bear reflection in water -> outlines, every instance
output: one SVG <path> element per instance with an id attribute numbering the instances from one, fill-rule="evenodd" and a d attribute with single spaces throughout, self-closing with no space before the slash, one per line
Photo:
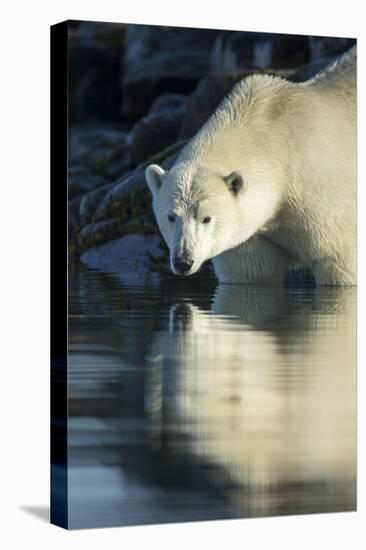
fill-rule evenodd
<path id="1" fill-rule="evenodd" d="M 190 453 L 206 468 L 211 484 L 217 484 L 238 514 L 255 516 L 283 513 L 321 512 L 356 509 L 356 435 L 355 294 L 353 289 L 315 289 L 309 292 L 251 286 L 242 287 L 221 285 L 216 290 L 211 309 L 204 309 L 185 299 L 170 306 L 169 330 L 154 332 L 151 351 L 147 358 L 146 402 L 152 445 L 159 447 L 166 422 L 175 426 L 170 451 L 171 456 Z M 222 473 L 214 475 L 212 468 Z"/>
<path id="2" fill-rule="evenodd" d="M 70 276 L 68 401 L 69 405 L 69 520 L 72 527 L 99 526 L 354 510 L 356 505 L 356 292 L 353 288 L 320 288 L 294 289 L 266 286 L 210 285 L 207 277 L 191 280 L 163 277 L 158 285 L 126 286 L 117 275 L 86 271 Z"/>

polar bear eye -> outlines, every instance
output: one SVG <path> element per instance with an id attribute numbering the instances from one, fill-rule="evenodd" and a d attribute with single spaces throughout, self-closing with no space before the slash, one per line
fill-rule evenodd
<path id="1" fill-rule="evenodd" d="M 211 221 L 211 217 L 207 216 L 202 220 L 202 223 L 207 224 Z"/>
<path id="2" fill-rule="evenodd" d="M 168 217 L 168 219 L 170 223 L 174 223 L 176 219 L 176 218 L 173 214 L 169 214 Z"/>

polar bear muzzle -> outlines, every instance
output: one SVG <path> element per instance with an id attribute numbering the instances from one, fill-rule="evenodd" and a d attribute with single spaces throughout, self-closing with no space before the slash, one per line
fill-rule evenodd
<path id="1" fill-rule="evenodd" d="M 192 258 L 191 258 L 186 254 L 183 253 L 182 255 L 175 255 L 172 262 L 174 270 L 176 274 L 183 275 L 188 274 L 192 267 L 194 262 Z"/>

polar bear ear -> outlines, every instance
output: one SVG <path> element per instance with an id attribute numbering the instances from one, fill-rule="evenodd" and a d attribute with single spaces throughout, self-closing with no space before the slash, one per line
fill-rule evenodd
<path id="1" fill-rule="evenodd" d="M 165 170 L 159 166 L 155 164 L 151 164 L 146 168 L 145 173 L 145 178 L 150 190 L 153 194 L 157 192 L 161 186 L 162 182 L 162 177 L 165 173 Z"/>
<path id="2" fill-rule="evenodd" d="M 229 175 L 225 177 L 224 178 L 224 182 L 225 181 L 230 191 L 236 196 L 240 192 L 244 190 L 245 188 L 245 184 L 244 179 L 240 172 L 234 171 Z"/>

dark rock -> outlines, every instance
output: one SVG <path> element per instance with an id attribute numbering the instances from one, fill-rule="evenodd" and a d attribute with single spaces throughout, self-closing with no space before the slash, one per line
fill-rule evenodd
<path id="1" fill-rule="evenodd" d="M 307 36 L 278 34 L 273 35 L 272 50 L 272 58 L 271 69 L 282 69 L 295 68 L 301 63 L 305 63 L 310 60 L 310 50 L 308 38 Z M 258 44 L 256 48 L 258 56 Z"/>
<path id="2" fill-rule="evenodd" d="M 170 110 L 181 109 L 185 107 L 187 99 L 187 97 L 181 94 L 166 93 L 161 95 L 154 100 L 151 106 L 149 113 L 150 114 L 162 112 Z"/>
<path id="3" fill-rule="evenodd" d="M 82 42 L 86 40 L 90 40 L 101 45 L 108 47 L 109 51 L 115 55 L 119 55 L 123 49 L 125 33 L 128 24 L 122 23 L 111 23 L 88 21 L 81 21 L 77 24 L 72 26 L 71 38 L 75 41 Z"/>
<path id="4" fill-rule="evenodd" d="M 82 197 L 80 201 L 79 212 L 80 219 L 82 223 L 85 223 L 93 218 L 95 212 L 106 195 L 110 190 L 113 184 L 106 184 L 86 194 Z"/>
<path id="5" fill-rule="evenodd" d="M 132 117 L 136 117 L 146 113 L 153 98 L 159 96 L 161 92 L 189 94 L 194 88 L 198 80 L 207 74 L 209 67 L 210 55 L 214 42 L 220 31 L 212 30 L 136 25 L 129 25 L 126 34 L 125 46 L 123 62 L 123 114 Z"/>
<path id="6" fill-rule="evenodd" d="M 69 93 L 70 119 L 72 124 L 83 122 L 116 121 L 121 117 L 120 108 L 122 96 L 120 81 L 120 63 L 126 26 L 121 24 L 83 22 L 77 25 L 70 25 L 69 40 Z"/>
<path id="7" fill-rule="evenodd" d="M 313 77 L 328 66 L 334 62 L 337 58 L 354 45 L 355 39 L 323 37 L 309 37 L 310 50 L 311 54 L 311 62 L 298 66 L 294 74 L 290 79 L 297 82 L 305 81 Z"/>
<path id="8" fill-rule="evenodd" d="M 356 39 L 344 38 L 325 37 L 313 36 L 308 37 L 309 41 L 310 53 L 310 61 L 313 62 L 318 61 L 324 59 L 331 59 L 336 57 L 340 55 L 352 47 L 356 43 Z"/>
<path id="9" fill-rule="evenodd" d="M 110 162 L 106 162 L 104 172 L 106 177 L 111 180 L 115 180 L 121 176 L 121 174 L 125 174 L 130 168 L 132 163 L 131 154 L 130 144 L 126 141 L 125 145 L 121 147 L 121 148 L 116 154 L 112 154 Z"/>
<path id="10" fill-rule="evenodd" d="M 299 66 L 294 74 L 290 79 L 295 82 L 302 82 L 312 78 L 322 70 L 326 68 L 326 67 L 337 59 L 337 56 L 329 56 L 317 60 L 311 63 Z"/>
<path id="11" fill-rule="evenodd" d="M 76 197 L 69 201 L 68 202 L 68 226 L 70 233 L 73 233 L 76 228 L 80 223 L 80 203 L 82 198 L 81 194 L 80 196 Z"/>
<path id="12" fill-rule="evenodd" d="M 236 72 L 245 69 L 269 69 L 273 70 L 294 69 L 300 65 L 304 65 L 324 57 L 338 55 L 352 46 L 355 41 L 351 39 L 324 37 L 311 37 L 299 35 L 294 35 L 259 33 L 224 31 L 217 37 L 211 56 L 210 74 L 224 74 Z"/>
<path id="13" fill-rule="evenodd" d="M 137 164 L 141 163 L 151 156 L 166 148 L 177 140 L 181 127 L 186 107 L 186 100 L 185 96 L 174 94 L 165 94 L 154 101 L 148 115 L 135 124 L 130 134 L 131 153 L 132 161 Z"/>
<path id="14" fill-rule="evenodd" d="M 70 209 L 69 207 L 68 214 L 68 225 L 69 235 L 73 236 L 75 233 L 75 232 L 77 225 L 77 220 L 74 213 L 73 209 Z"/>
<path id="15" fill-rule="evenodd" d="M 126 133 L 119 130 L 109 128 L 83 127 L 72 127 L 70 131 L 69 148 L 69 162 L 72 164 L 78 164 L 93 174 L 98 174 L 110 179 L 114 179 L 129 168 L 131 163 L 129 146 Z"/>
<path id="16" fill-rule="evenodd" d="M 124 274 L 126 278 L 126 282 L 139 282 L 140 278 L 148 276 L 154 269 L 154 264 L 159 262 L 166 255 L 161 246 L 161 240 L 159 236 L 151 235 L 132 235 L 126 235 L 105 244 L 90 249 L 81 255 L 81 261 L 86 264 L 89 268 L 120 272 Z"/>
<path id="17" fill-rule="evenodd" d="M 102 176 L 88 173 L 83 167 L 74 167 L 69 170 L 68 185 L 68 194 L 69 200 L 81 194 L 84 194 L 104 185 L 107 183 L 106 179 Z"/>
<path id="18" fill-rule="evenodd" d="M 303 63 L 309 61 L 309 43 L 306 36 L 286 35 L 261 33 L 225 31 L 217 39 L 211 57 L 211 74 L 224 74 L 236 72 L 245 69 L 276 69 L 293 68 L 299 63 Z"/>
<path id="19" fill-rule="evenodd" d="M 92 238 L 99 235 L 103 236 L 108 234 L 109 230 L 121 224 L 120 219 L 116 217 L 91 223 L 83 227 L 80 232 L 80 240 Z M 121 227 L 121 235 L 130 231 L 128 230 L 138 227 L 143 231 L 155 221 L 151 209 L 144 214 L 126 222 Z"/>
<path id="20" fill-rule="evenodd" d="M 96 222 L 91 223 L 83 227 L 80 232 L 80 236 L 81 240 L 95 236 L 96 234 L 105 232 L 105 230 L 113 226 L 118 222 L 118 218 L 112 218 L 107 220 L 103 220 Z"/>
<path id="21" fill-rule="evenodd" d="M 149 206 L 151 202 L 149 189 L 148 190 L 145 178 L 145 168 L 140 168 L 124 176 L 114 184 L 105 196 L 97 209 L 95 213 L 95 219 L 98 220 L 106 217 L 110 217 L 110 213 L 111 205 L 120 203 L 121 207 L 128 197 L 133 201 L 134 197 L 137 196 L 143 197 L 143 201 L 147 200 Z M 178 154 L 173 154 L 160 163 L 165 169 L 169 169 L 173 164 Z"/>
<path id="22" fill-rule="evenodd" d="M 109 209 L 111 203 L 117 200 L 123 201 L 125 198 L 133 192 L 138 192 L 146 187 L 144 172 L 144 170 L 137 170 L 126 175 L 119 179 L 110 189 L 101 202 L 95 213 L 95 220 L 103 219 Z"/>

